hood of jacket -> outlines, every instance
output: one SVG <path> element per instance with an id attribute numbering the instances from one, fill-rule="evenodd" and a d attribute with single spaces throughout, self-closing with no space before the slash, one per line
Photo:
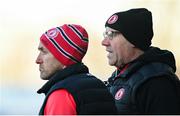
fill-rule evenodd
<path id="1" fill-rule="evenodd" d="M 176 64 L 175 59 L 173 53 L 167 50 L 163 50 L 159 48 L 155 47 L 150 47 L 145 53 L 135 60 L 135 61 L 139 61 L 144 63 L 159 62 L 169 65 L 174 71 L 175 73 L 176 69 Z"/>

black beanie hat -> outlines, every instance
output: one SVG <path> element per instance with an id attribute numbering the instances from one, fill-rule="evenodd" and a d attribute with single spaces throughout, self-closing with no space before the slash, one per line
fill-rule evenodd
<path id="1" fill-rule="evenodd" d="M 122 12 L 118 12 L 112 15 L 106 22 L 105 27 L 109 27 L 116 30 L 120 31 L 127 40 L 138 48 L 144 51 L 146 51 L 149 47 L 151 45 L 151 41 L 153 36 L 152 17 L 152 16 L 151 12 L 144 8 L 139 8 L 137 9 L 131 9 L 127 11 Z"/>

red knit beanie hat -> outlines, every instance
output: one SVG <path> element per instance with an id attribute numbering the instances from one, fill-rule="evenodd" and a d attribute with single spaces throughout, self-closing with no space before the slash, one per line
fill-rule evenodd
<path id="1" fill-rule="evenodd" d="M 53 28 L 44 33 L 40 38 L 40 40 L 45 47 L 53 54 L 55 58 L 63 64 L 67 66 L 70 65 L 81 62 L 82 60 L 82 59 L 86 53 L 88 46 L 88 35 L 86 31 L 82 26 L 73 24 L 65 24 L 59 27 Z"/>

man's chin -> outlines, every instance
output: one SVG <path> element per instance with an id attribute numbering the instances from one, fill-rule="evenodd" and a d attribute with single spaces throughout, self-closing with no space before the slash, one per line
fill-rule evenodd
<path id="1" fill-rule="evenodd" d="M 114 63 L 113 63 L 109 61 L 110 62 L 108 62 L 110 66 L 114 66 Z"/>
<path id="2" fill-rule="evenodd" d="M 49 80 L 49 77 L 42 75 L 40 75 L 40 78 L 43 80 Z"/>
<path id="3" fill-rule="evenodd" d="M 41 77 L 39 77 L 43 80 L 49 80 L 47 78 Z"/>

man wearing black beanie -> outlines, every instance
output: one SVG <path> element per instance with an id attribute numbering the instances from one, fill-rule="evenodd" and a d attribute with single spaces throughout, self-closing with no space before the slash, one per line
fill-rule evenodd
<path id="1" fill-rule="evenodd" d="M 131 9 L 127 11 L 119 12 L 115 13 L 106 21 L 105 26 L 106 30 L 103 35 L 104 35 L 104 39 L 101 44 L 106 47 L 108 61 L 109 65 L 117 67 L 117 69 L 113 73 L 106 83 L 110 91 L 114 97 L 119 114 L 180 114 L 180 81 L 176 75 L 176 68 L 174 55 L 170 51 L 151 46 L 151 41 L 153 37 L 152 13 L 145 8 L 138 8 L 134 9 Z"/>

